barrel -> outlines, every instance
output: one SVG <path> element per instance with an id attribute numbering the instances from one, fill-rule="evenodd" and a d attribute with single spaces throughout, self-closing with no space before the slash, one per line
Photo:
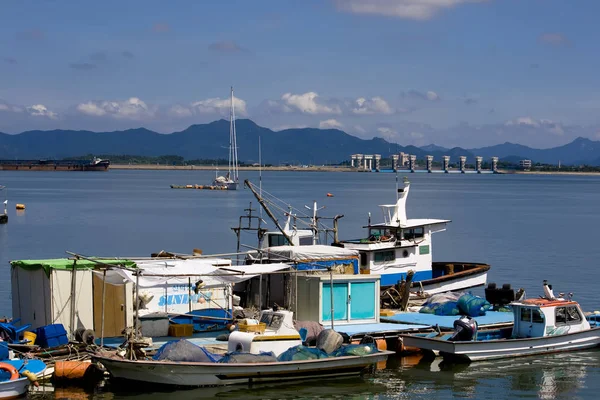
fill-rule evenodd
<path id="1" fill-rule="evenodd" d="M 86 373 L 92 364 L 90 362 L 74 361 L 58 361 L 55 363 L 54 376 L 52 376 L 56 379 L 74 380 L 79 379 L 83 379 Z"/>

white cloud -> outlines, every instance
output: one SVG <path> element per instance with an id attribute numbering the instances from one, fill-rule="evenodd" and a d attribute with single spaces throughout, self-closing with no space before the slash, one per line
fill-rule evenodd
<path id="1" fill-rule="evenodd" d="M 191 104 L 193 111 L 203 114 L 210 114 L 229 115 L 231 104 L 231 100 L 228 98 L 224 99 L 218 98 L 211 98 L 198 101 Z M 234 96 L 234 101 L 235 111 L 237 115 L 247 115 L 247 106 L 245 101 Z"/>
<path id="2" fill-rule="evenodd" d="M 110 116 L 119 119 L 126 119 L 139 120 L 145 118 L 154 117 L 156 112 L 156 108 L 150 107 L 143 101 L 136 97 L 132 97 L 124 101 L 91 101 L 79 104 L 76 108 L 80 113 L 91 116 Z"/>
<path id="3" fill-rule="evenodd" d="M 290 129 L 301 129 L 309 127 L 306 125 L 281 125 L 272 128 L 273 131 L 280 131 Z"/>
<path id="4" fill-rule="evenodd" d="M 432 91 L 427 91 L 426 94 L 427 99 L 430 101 L 436 101 L 440 100 L 440 97 L 436 92 Z"/>
<path id="5" fill-rule="evenodd" d="M 379 97 L 374 97 L 370 99 L 366 99 L 362 97 L 355 100 L 355 106 L 351 111 L 355 114 L 361 115 L 376 114 L 392 114 L 393 112 L 392 108 L 389 105 L 383 98 Z"/>
<path id="6" fill-rule="evenodd" d="M 356 125 L 353 127 L 355 131 L 361 134 L 365 134 L 367 131 L 363 127 L 359 125 Z"/>
<path id="7" fill-rule="evenodd" d="M 377 130 L 381 137 L 389 141 L 393 140 L 398 134 L 398 132 L 389 127 L 378 127 Z"/>
<path id="8" fill-rule="evenodd" d="M 38 105 L 34 105 L 27 107 L 26 108 L 27 112 L 32 116 L 41 117 L 46 117 L 52 119 L 57 119 L 58 115 L 54 112 L 51 111 L 47 109 L 47 107 L 41 104 L 36 104 Z"/>
<path id="9" fill-rule="evenodd" d="M 448 9 L 462 4 L 484 2 L 488 0 L 334 0 L 337 10 L 358 14 L 369 14 L 417 20 L 428 20 L 441 10 Z"/>
<path id="10" fill-rule="evenodd" d="M 320 121 L 319 126 L 320 129 L 339 129 L 343 128 L 343 124 L 338 121 L 335 119 L 327 119 L 329 120 Z"/>
<path id="11" fill-rule="evenodd" d="M 512 120 L 509 120 L 505 122 L 506 127 L 507 126 L 524 126 L 537 127 L 541 124 L 538 121 L 531 117 L 519 117 Z"/>
<path id="12" fill-rule="evenodd" d="M 170 116 L 177 117 L 189 117 L 193 115 L 193 113 L 191 109 L 180 105 L 173 105 L 175 106 L 171 106 L 167 112 Z"/>
<path id="13" fill-rule="evenodd" d="M 23 112 L 23 108 L 16 106 L 8 104 L 2 103 L 0 103 L 0 111 L 11 112 L 13 112 L 18 113 Z"/>
<path id="14" fill-rule="evenodd" d="M 297 94 L 285 93 L 281 98 L 284 106 L 283 110 L 287 112 L 294 110 L 308 114 L 341 114 L 341 108 L 337 105 L 330 106 L 317 102 L 318 94 L 314 92 L 309 92 L 302 94 Z"/>

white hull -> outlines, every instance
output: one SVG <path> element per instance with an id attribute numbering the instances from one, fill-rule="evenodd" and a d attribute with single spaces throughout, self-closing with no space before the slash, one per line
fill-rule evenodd
<path id="1" fill-rule="evenodd" d="M 215 180 L 213 183 L 214 186 L 225 187 L 228 189 L 226 190 L 237 190 L 238 184 L 239 183 L 229 180 L 231 181 L 223 181 Z"/>
<path id="2" fill-rule="evenodd" d="M 101 362 L 114 378 L 168 385 L 185 386 L 216 386 L 238 384 L 248 384 L 266 382 L 313 378 L 319 379 L 324 377 L 358 375 L 366 367 L 381 361 L 385 361 L 392 352 L 385 351 L 363 356 L 352 356 L 300 361 L 265 363 L 204 363 L 182 362 L 133 361 L 100 357 L 94 357 L 96 361 Z"/>
<path id="3" fill-rule="evenodd" d="M 6 381 L 0 382 L 0 399 L 8 399 L 17 398 L 21 396 L 26 393 L 30 383 L 27 378 L 18 378 L 20 379 L 10 381 Z"/>
<path id="4" fill-rule="evenodd" d="M 401 335 L 404 346 L 420 348 L 424 350 L 437 351 L 445 358 L 461 359 L 471 361 L 518 357 L 547 353 L 581 350 L 591 348 L 600 345 L 600 328 L 593 329 L 567 334 L 540 337 L 536 338 L 489 340 L 485 341 L 454 342 L 443 340 L 405 335 Z"/>
<path id="5" fill-rule="evenodd" d="M 431 295 L 432 294 L 442 293 L 452 291 L 458 291 L 474 287 L 486 285 L 487 279 L 487 270 L 482 272 L 465 277 L 466 276 L 456 276 L 456 279 L 452 280 L 441 281 L 423 285 L 423 291 Z M 414 287 L 420 289 L 418 282 L 412 285 Z"/>

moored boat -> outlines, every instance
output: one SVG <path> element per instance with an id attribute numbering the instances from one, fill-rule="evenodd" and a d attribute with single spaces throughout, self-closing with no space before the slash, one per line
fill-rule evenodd
<path id="1" fill-rule="evenodd" d="M 235 124 L 235 115 L 234 96 L 233 87 L 231 87 L 230 121 L 229 155 L 228 168 L 228 172 L 223 176 L 217 176 L 213 182 L 213 185 L 231 190 L 236 190 L 239 182 L 238 160 L 237 145 L 237 138 Z"/>
<path id="2" fill-rule="evenodd" d="M 402 335 L 402 340 L 405 346 L 419 348 L 423 350 L 437 352 L 446 359 L 462 361 L 473 361 L 515 357 L 549 353 L 582 350 L 600 345 L 600 327 L 593 326 L 586 320 L 579 304 L 569 298 L 555 297 L 550 286 L 544 283 L 545 297 L 522 300 L 509 303 L 513 311 L 514 323 L 511 337 L 505 339 L 483 340 L 477 340 L 476 326 L 470 325 L 463 318 L 454 322 L 458 333 L 447 339 L 420 337 Z M 467 337 L 460 337 L 467 331 Z"/>
<path id="3" fill-rule="evenodd" d="M 379 351 L 374 353 L 360 356 L 347 356 L 295 361 L 249 363 L 177 362 L 170 362 L 147 360 L 130 361 L 116 356 L 109 357 L 99 355 L 92 357 L 95 361 L 100 362 L 114 378 L 145 382 L 165 385 L 186 386 L 214 386 L 238 384 L 251 384 L 278 381 L 296 380 L 300 379 L 334 377 L 358 375 L 369 366 L 385 360 L 393 352 Z"/>

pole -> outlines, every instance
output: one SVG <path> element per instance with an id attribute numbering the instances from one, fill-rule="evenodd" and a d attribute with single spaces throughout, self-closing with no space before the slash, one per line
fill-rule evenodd
<path id="1" fill-rule="evenodd" d="M 71 285 L 70 313 L 71 320 L 70 323 L 71 324 L 70 329 L 70 336 L 74 339 L 76 322 L 75 320 L 76 318 L 75 310 L 76 304 L 75 300 L 76 290 L 76 264 L 77 260 L 74 260 L 73 263 Z"/>
<path id="2" fill-rule="evenodd" d="M 289 245 L 293 246 L 292 240 L 286 231 L 282 228 L 277 219 L 272 213 L 266 204 L 264 200 L 256 191 L 251 183 L 246 179 L 244 182 L 246 186 L 250 189 L 253 194 L 265 211 L 274 223 L 279 231 L 281 232 L 288 242 Z"/>
<path id="3" fill-rule="evenodd" d="M 188 277 L 188 311 L 191 312 L 192 310 L 191 290 L 191 277 Z"/>
<path id="4" fill-rule="evenodd" d="M 262 283 L 263 277 L 262 273 L 259 277 L 259 305 L 258 303 L 259 313 L 262 309 Z"/>
<path id="5" fill-rule="evenodd" d="M 135 324 L 135 334 L 136 338 L 138 336 L 139 324 L 139 277 L 140 271 L 136 271 L 136 291 L 135 295 L 136 303 Z"/>
<path id="6" fill-rule="evenodd" d="M 105 315 L 105 300 L 106 278 L 106 268 L 103 272 L 103 278 L 102 295 L 102 299 L 101 320 L 101 339 L 100 346 L 103 347 L 104 341 L 104 337 Z"/>
<path id="7" fill-rule="evenodd" d="M 334 330 L 334 295 L 333 274 L 333 270 L 330 266 L 329 270 L 330 274 L 330 291 L 331 311 L 330 309 L 331 315 L 331 329 Z"/>

